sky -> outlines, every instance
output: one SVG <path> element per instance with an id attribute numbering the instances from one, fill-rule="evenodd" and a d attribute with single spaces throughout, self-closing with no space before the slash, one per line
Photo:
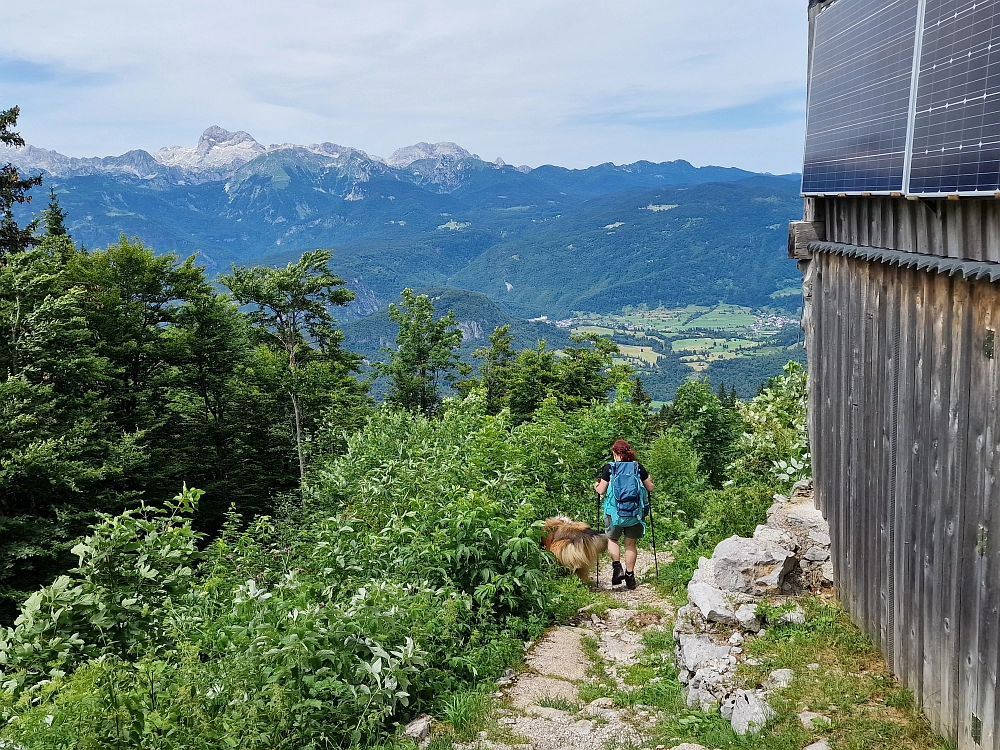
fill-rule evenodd
<path id="1" fill-rule="evenodd" d="M 264 144 L 333 142 L 385 157 L 397 148 L 420 141 L 454 141 L 489 161 L 499 156 L 512 165 L 556 164 L 577 168 L 605 162 L 688 160 L 696 165 L 714 164 L 777 173 L 800 171 L 804 128 L 807 0 L 323 0 L 174 0 L 152 3 L 118 0 L 0 0 L 4 42 L 0 52 L 0 109 L 20 105 L 19 131 L 28 143 L 73 156 L 113 156 L 132 149 L 194 144 L 208 125 L 246 131 Z"/>

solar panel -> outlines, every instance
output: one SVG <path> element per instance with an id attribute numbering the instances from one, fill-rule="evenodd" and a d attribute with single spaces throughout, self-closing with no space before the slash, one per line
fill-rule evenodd
<path id="1" fill-rule="evenodd" d="M 804 194 L 831 193 L 886 193 L 902 190 L 919 0 L 838 0 L 818 15 L 815 25 L 802 188 Z"/>
<path id="2" fill-rule="evenodd" d="M 995 0 L 926 0 L 913 128 L 912 151 L 907 192 L 919 195 L 959 193 L 993 193 L 1000 188 L 1000 3 Z"/>

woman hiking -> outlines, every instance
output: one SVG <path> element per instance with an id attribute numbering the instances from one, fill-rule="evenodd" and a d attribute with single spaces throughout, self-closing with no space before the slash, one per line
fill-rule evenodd
<path id="1" fill-rule="evenodd" d="M 637 540 L 643 536 L 645 529 L 643 520 L 649 511 L 648 493 L 653 490 L 654 486 L 648 471 L 638 462 L 633 448 L 627 441 L 619 439 L 612 446 L 613 462 L 605 464 L 594 486 L 596 492 L 604 497 L 603 509 L 605 517 L 605 528 L 608 539 L 608 551 L 612 561 L 612 586 L 624 583 L 629 591 L 636 588 L 634 569 L 637 555 Z M 623 571 L 619 539 L 625 535 L 625 566 Z"/>

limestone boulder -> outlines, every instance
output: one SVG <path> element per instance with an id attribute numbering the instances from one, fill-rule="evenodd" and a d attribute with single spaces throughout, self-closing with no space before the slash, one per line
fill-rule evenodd
<path id="1" fill-rule="evenodd" d="M 777 715 L 759 691 L 752 691 L 738 690 L 734 693 L 731 718 L 731 724 L 734 732 L 740 736 L 759 732 Z"/>
<path id="2" fill-rule="evenodd" d="M 705 581 L 720 589 L 754 595 L 764 595 L 779 594 L 786 575 L 793 569 L 796 559 L 792 551 L 771 541 L 733 536 L 719 543 L 714 550 L 711 567 L 712 581 Z"/>

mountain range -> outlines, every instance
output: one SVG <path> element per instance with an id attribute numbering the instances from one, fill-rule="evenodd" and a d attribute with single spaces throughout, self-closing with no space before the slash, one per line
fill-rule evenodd
<path id="1" fill-rule="evenodd" d="M 782 303 L 769 297 L 796 275 L 785 256 L 785 223 L 801 211 L 797 175 L 763 175 L 727 167 L 695 167 L 685 161 L 603 164 L 585 169 L 512 167 L 499 158 L 489 162 L 453 143 L 419 143 L 399 149 L 385 159 L 332 143 L 263 145 L 243 131 L 231 132 L 214 126 L 206 130 L 195 147 L 166 147 L 152 153 L 138 150 L 114 157 L 75 158 L 32 146 L 0 150 L 0 162 L 12 162 L 24 173 L 41 173 L 68 213 L 67 226 L 75 240 L 97 247 L 116 241 L 121 233 L 138 237 L 158 251 L 197 255 L 213 271 L 228 270 L 230 264 L 283 263 L 314 247 L 334 248 L 334 269 L 348 280 L 357 297 L 346 316 L 354 319 L 383 309 L 403 287 L 456 287 L 482 293 L 516 317 L 567 316 L 574 310 L 610 311 L 641 302 L 669 305 L 725 301 L 756 306 Z M 25 210 L 37 212 L 44 200 L 39 190 L 36 202 Z"/>

